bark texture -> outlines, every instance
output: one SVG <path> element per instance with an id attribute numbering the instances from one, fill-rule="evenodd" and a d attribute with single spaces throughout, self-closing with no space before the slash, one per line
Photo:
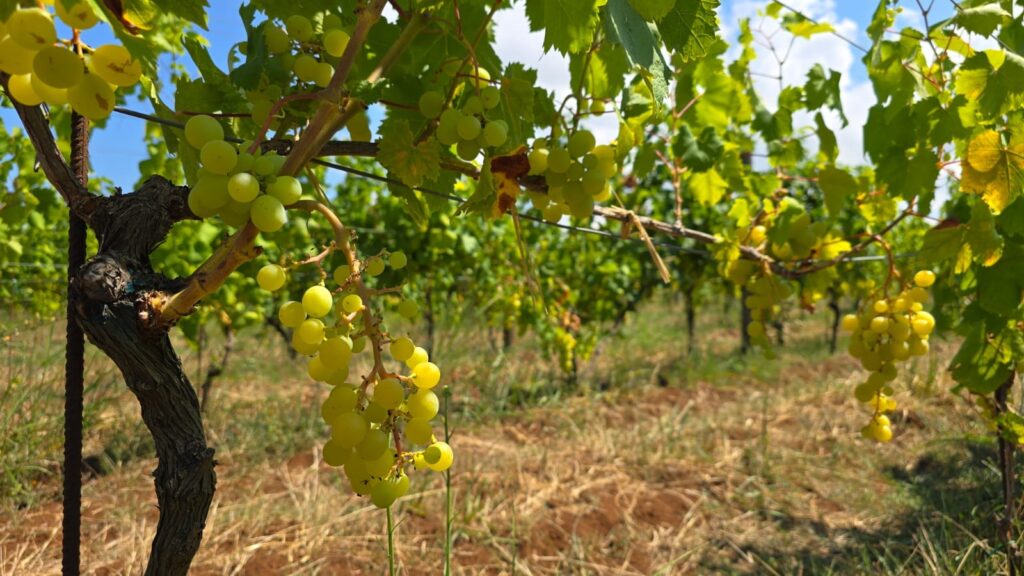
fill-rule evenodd
<path id="1" fill-rule="evenodd" d="M 93 344 L 110 357 L 120 369 L 126 383 L 140 403 L 142 417 L 153 437 L 159 462 L 154 474 L 160 517 L 146 572 L 150 575 L 185 575 L 198 548 L 216 483 L 214 451 L 207 446 L 198 400 L 165 329 L 155 322 L 165 295 L 179 290 L 184 283 L 153 272 L 148 255 L 162 242 L 175 222 L 193 217 L 187 206 L 187 188 L 176 186 L 161 177 L 152 177 L 135 193 L 99 198 L 88 222 L 99 240 L 99 253 L 87 262 L 73 279 L 69 294 L 77 322 Z"/>

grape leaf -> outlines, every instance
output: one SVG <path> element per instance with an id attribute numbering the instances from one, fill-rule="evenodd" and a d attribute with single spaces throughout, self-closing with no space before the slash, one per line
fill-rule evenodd
<path id="1" fill-rule="evenodd" d="M 437 140 L 431 137 L 417 144 L 408 123 L 404 119 L 395 121 L 385 121 L 381 126 L 380 131 L 379 150 L 376 158 L 383 166 L 396 175 L 406 186 L 415 187 L 436 179 L 439 174 L 440 153 Z"/>
<path id="2" fill-rule="evenodd" d="M 396 182 L 392 174 L 388 173 L 389 178 L 388 187 L 392 194 L 404 200 L 404 205 L 407 213 L 412 219 L 416 225 L 421 227 L 425 226 L 429 218 L 429 210 L 427 205 L 421 195 L 412 189 L 400 183 Z"/>
<path id="3" fill-rule="evenodd" d="M 564 54 L 581 52 L 589 48 L 599 21 L 597 7 L 604 3 L 599 0 L 527 0 L 527 14 L 532 31 L 545 30 L 544 45 L 546 50 L 555 49 Z"/>
<path id="4" fill-rule="evenodd" d="M 833 167 L 827 167 L 819 172 L 818 183 L 824 194 L 826 208 L 832 217 L 838 216 L 846 199 L 856 194 L 858 188 L 857 181 L 846 171 Z"/>
<path id="5" fill-rule="evenodd" d="M 838 154 L 838 146 L 836 137 L 834 132 L 826 125 L 822 114 L 819 111 L 815 116 L 816 129 L 815 133 L 819 142 L 819 152 L 824 160 L 830 163 L 834 162 Z"/>
<path id="6" fill-rule="evenodd" d="M 668 14 L 675 6 L 677 0 L 628 0 L 630 4 L 637 13 L 646 20 L 650 21 L 659 20 Z"/>
<path id="7" fill-rule="evenodd" d="M 841 98 L 841 91 L 840 86 L 841 74 L 831 69 L 826 77 L 824 68 L 819 64 L 815 64 L 808 72 L 804 90 L 805 104 L 809 110 L 814 110 L 826 105 L 831 109 L 837 112 L 842 120 L 844 127 L 848 125 L 848 120 L 844 113 Z"/>
<path id="8" fill-rule="evenodd" d="M 709 126 L 704 128 L 699 138 L 695 138 L 687 125 L 682 124 L 672 145 L 672 150 L 675 156 L 681 159 L 685 165 L 695 172 L 704 172 L 712 168 L 721 156 L 724 150 L 724 145 L 714 127 Z"/>
<path id="9" fill-rule="evenodd" d="M 1008 12 L 1001 7 L 997 1 L 969 8 L 958 8 L 956 16 L 952 19 L 954 23 L 971 32 L 984 36 L 988 36 L 1007 18 L 1011 16 Z"/>
<path id="10" fill-rule="evenodd" d="M 677 0 L 676 4 L 669 13 L 658 22 L 658 29 L 666 47 L 680 56 L 686 61 L 696 60 L 708 54 L 711 44 L 715 41 L 718 24 L 716 10 L 719 5 L 719 0 Z"/>
<path id="11" fill-rule="evenodd" d="M 1000 343 L 1006 336 L 1002 334 L 991 340 L 984 324 L 980 322 L 965 322 L 966 332 L 960 348 L 951 363 L 950 368 L 953 377 L 959 385 L 977 394 L 988 394 L 994 391 L 1005 382 L 1011 372 L 1010 367 L 1005 362 L 1005 356 L 1000 353 Z"/>
<path id="12" fill-rule="evenodd" d="M 727 190 L 727 183 L 719 174 L 716 170 L 712 169 L 705 172 L 692 173 L 687 181 L 690 189 L 699 203 L 705 206 L 710 206 L 719 202 L 725 194 Z"/>
<path id="13" fill-rule="evenodd" d="M 952 226 L 938 227 L 930 229 L 925 233 L 921 248 L 918 252 L 918 257 L 924 266 L 931 266 L 956 257 L 964 240 L 964 227 L 957 225 Z"/>

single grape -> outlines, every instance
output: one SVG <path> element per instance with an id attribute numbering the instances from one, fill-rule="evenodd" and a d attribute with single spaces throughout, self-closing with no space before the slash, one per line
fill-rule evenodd
<path id="1" fill-rule="evenodd" d="M 312 81 L 319 87 L 326 88 L 330 83 L 334 73 L 334 67 L 330 64 L 325 62 L 321 62 L 316 65 L 313 75 Z"/>
<path id="2" fill-rule="evenodd" d="M 59 0 L 54 3 L 57 17 L 71 28 L 81 30 L 85 30 L 90 28 L 97 24 L 99 20 L 89 4 L 83 1 L 77 2 L 70 8 L 65 8 L 63 3 Z"/>
<path id="3" fill-rule="evenodd" d="M 67 90 L 55 88 L 43 82 L 33 74 L 31 75 L 31 85 L 36 94 L 45 102 L 51 106 L 59 106 L 67 104 Z"/>
<path id="4" fill-rule="evenodd" d="M 917 287 L 924 288 L 932 286 L 936 279 L 935 273 L 929 270 L 921 270 L 914 274 L 914 282 Z"/>
<path id="5" fill-rule="evenodd" d="M 317 318 L 308 318 L 296 327 L 296 333 L 302 341 L 308 344 L 316 345 L 318 350 L 324 338 L 325 332 L 325 327 L 323 322 Z"/>
<path id="6" fill-rule="evenodd" d="M 596 146 L 596 141 L 593 133 L 588 130 L 583 129 L 576 132 L 570 136 L 568 144 L 568 152 L 573 158 L 578 158 L 591 151 Z"/>
<path id="7" fill-rule="evenodd" d="M 410 338 L 404 336 L 396 339 L 391 342 L 389 347 L 389 351 L 392 357 L 397 361 L 404 362 L 411 357 L 415 350 L 415 345 Z"/>
<path id="8" fill-rule="evenodd" d="M 594 197 L 603 191 L 607 181 L 600 173 L 594 172 L 586 172 L 583 176 L 581 183 L 584 192 Z"/>
<path id="9" fill-rule="evenodd" d="M 413 367 L 413 382 L 418 388 L 427 389 L 435 387 L 439 382 L 441 374 L 439 368 L 431 362 L 427 361 L 419 364 Z"/>
<path id="10" fill-rule="evenodd" d="M 397 251 L 390 254 L 388 264 L 391 268 L 395 270 L 399 270 L 403 268 L 407 265 L 407 257 L 405 253 L 401 251 Z"/>
<path id="11" fill-rule="evenodd" d="M 424 348 L 417 346 L 410 357 L 405 361 L 408 368 L 412 369 L 421 363 L 426 362 L 429 360 L 428 354 Z"/>
<path id="12" fill-rule="evenodd" d="M 345 284 L 348 280 L 351 274 L 351 268 L 347 265 L 339 265 L 334 271 L 332 276 L 335 283 L 341 286 Z"/>
<path id="13" fill-rule="evenodd" d="M 233 145 L 223 140 L 216 140 L 205 143 L 200 151 L 200 159 L 204 167 L 211 172 L 216 174 L 227 175 L 234 167 L 237 162 L 237 153 Z"/>
<path id="14" fill-rule="evenodd" d="M 481 89 L 485 86 L 489 85 L 489 81 L 491 77 L 490 73 L 485 69 L 481 67 L 476 67 L 472 74 L 473 77 L 472 82 L 477 89 Z"/>
<path id="15" fill-rule="evenodd" d="M 334 371 L 327 367 L 322 361 L 319 356 L 315 356 L 308 361 L 307 372 L 311 379 L 318 382 L 325 382 L 330 378 Z"/>
<path id="16" fill-rule="evenodd" d="M 377 276 L 384 272 L 385 266 L 384 260 L 378 256 L 373 256 L 366 261 L 364 271 L 370 276 Z"/>
<path id="17" fill-rule="evenodd" d="M 324 364 L 333 369 L 338 370 L 348 366 L 352 355 L 351 342 L 346 339 L 339 336 L 334 336 L 324 340 L 319 349 L 319 354 Z"/>
<path id="18" fill-rule="evenodd" d="M 372 134 L 369 123 L 369 118 L 363 111 L 354 115 L 348 122 L 346 126 L 353 141 L 368 142 L 372 140 Z"/>
<path id="19" fill-rule="evenodd" d="M 352 457 L 353 452 L 350 447 L 343 447 L 333 442 L 333 440 L 328 440 L 323 447 L 323 459 L 326 464 L 333 467 L 340 467 L 345 465 L 348 460 Z"/>
<path id="20" fill-rule="evenodd" d="M 482 115 L 484 112 L 484 105 L 482 100 L 477 96 L 473 95 L 468 98 L 462 107 L 462 112 L 466 115 Z"/>
<path id="21" fill-rule="evenodd" d="M 297 77 L 304 82 L 313 82 L 316 77 L 318 63 L 314 57 L 304 53 L 297 56 L 294 61 L 293 70 Z"/>
<path id="22" fill-rule="evenodd" d="M 27 8 L 14 11 L 7 20 L 7 31 L 11 38 L 25 49 L 36 51 L 55 43 L 57 39 L 56 29 L 51 16 L 47 11 L 39 8 Z"/>
<path id="23" fill-rule="evenodd" d="M 444 471 L 451 467 L 453 460 L 453 452 L 450 446 L 444 442 L 435 442 L 429 446 L 424 452 L 424 459 L 427 464 L 432 470 L 440 472 Z"/>
<path id="24" fill-rule="evenodd" d="M 227 186 L 229 195 L 236 201 L 242 203 L 247 203 L 256 199 L 260 192 L 260 186 L 258 180 L 251 174 L 245 172 L 241 172 L 229 177 Z"/>
<path id="25" fill-rule="evenodd" d="M 81 59 L 74 53 L 66 49 L 55 46 L 47 46 L 38 51 L 33 60 L 33 73 L 41 81 L 55 88 L 69 88 L 79 83 L 84 75 L 84 67 Z"/>
<path id="26" fill-rule="evenodd" d="M 296 178 L 288 176 L 279 176 L 267 186 L 267 193 L 281 201 L 282 204 L 286 206 L 293 204 L 300 199 L 302 192 L 301 184 Z"/>
<path id="27" fill-rule="evenodd" d="M 350 314 L 362 309 L 364 306 L 361 297 L 355 294 L 349 294 L 342 299 L 342 308 L 346 313 Z"/>
<path id="28" fill-rule="evenodd" d="M 485 109 L 489 110 L 495 108 L 500 102 L 500 90 L 496 87 L 488 85 L 481 88 L 480 95 Z"/>
<path id="29" fill-rule="evenodd" d="M 287 215 L 284 207 L 278 199 L 272 196 L 266 195 L 261 195 L 253 201 L 250 210 L 250 217 L 253 223 L 261 232 L 270 233 L 277 231 L 287 222 Z"/>
<path id="30" fill-rule="evenodd" d="M 115 98 L 113 90 L 107 82 L 95 74 L 85 74 L 79 83 L 67 89 L 68 102 L 76 112 L 89 119 L 95 121 L 101 120 L 109 116 L 115 106 Z"/>
<path id="31" fill-rule="evenodd" d="M 133 59 L 127 49 L 119 45 L 110 44 L 97 47 L 90 56 L 88 62 L 91 71 L 110 84 L 121 87 L 128 87 L 137 83 L 141 77 L 142 71 L 141 63 Z"/>
<path id="32" fill-rule="evenodd" d="M 278 54 L 286 52 L 290 49 L 291 44 L 288 35 L 283 29 L 268 22 L 265 27 L 264 32 L 264 36 L 267 49 L 271 54 Z"/>
<path id="33" fill-rule="evenodd" d="M 327 31 L 343 28 L 343 22 L 340 16 L 332 13 L 328 13 L 323 15 L 322 28 Z"/>
<path id="34" fill-rule="evenodd" d="M 313 37 L 313 27 L 311 21 L 304 16 L 297 14 L 293 14 L 286 19 L 285 24 L 288 35 L 299 42 L 307 42 Z"/>
<path id="35" fill-rule="evenodd" d="M 21 74 L 11 76 L 8 84 L 8 88 L 12 97 L 18 102 L 26 106 L 35 106 L 39 104 L 43 101 L 41 96 L 36 92 L 32 85 L 31 78 L 31 74 Z"/>
<path id="36" fill-rule="evenodd" d="M 388 410 L 375 402 L 370 402 L 365 409 L 364 414 L 369 421 L 373 423 L 382 423 L 388 418 Z"/>
<path id="37" fill-rule="evenodd" d="M 325 34 L 323 40 L 323 45 L 326 52 L 333 57 L 341 57 L 345 50 L 350 40 L 350 36 L 345 31 L 338 29 L 332 29 Z"/>
<path id="38" fill-rule="evenodd" d="M 480 147 L 475 140 L 462 140 L 458 142 L 456 149 L 459 157 L 467 161 L 471 161 L 479 155 L 480 151 Z"/>
<path id="39" fill-rule="evenodd" d="M 276 175 L 279 169 L 277 158 L 282 158 L 275 153 L 272 152 L 258 157 L 254 161 L 252 169 L 257 175 L 265 177 Z"/>
<path id="40" fill-rule="evenodd" d="M 353 411 L 357 405 L 358 395 L 357 391 L 353 387 L 341 385 L 334 388 L 321 406 L 321 414 L 325 421 L 329 423 L 342 413 Z"/>
<path id="41" fill-rule="evenodd" d="M 406 408 L 411 417 L 429 420 L 438 414 L 440 404 L 438 396 L 431 390 L 421 388 L 417 390 L 406 399 Z"/>
<path id="42" fill-rule="evenodd" d="M 12 75 L 28 74 L 32 72 L 35 51 L 24 47 L 15 41 L 12 37 L 8 37 L 0 39 L 0 70 Z"/>
<path id="43" fill-rule="evenodd" d="M 539 148 L 535 148 L 529 152 L 528 158 L 530 169 L 529 173 L 532 175 L 537 175 L 542 174 L 548 170 L 548 160 L 549 152 L 547 149 Z"/>
<path id="44" fill-rule="evenodd" d="M 503 120 L 489 121 L 483 128 L 483 138 L 486 145 L 490 147 L 499 147 L 504 144 L 507 138 L 507 125 Z"/>
<path id="45" fill-rule="evenodd" d="M 437 134 L 438 141 L 447 146 L 459 143 L 458 124 L 462 117 L 462 113 L 449 107 L 440 113 Z"/>
<path id="46" fill-rule="evenodd" d="M 273 292 L 283 287 L 286 281 L 286 273 L 283 267 L 274 264 L 266 264 L 257 272 L 257 283 L 262 289 Z"/>
<path id="47" fill-rule="evenodd" d="M 595 115 L 602 115 L 606 111 L 606 107 L 604 101 L 597 99 L 592 101 L 590 108 L 590 112 Z"/>
<path id="48" fill-rule="evenodd" d="M 316 285 L 308 288 L 303 295 L 302 302 L 304 310 L 310 317 L 321 318 L 327 315 L 331 310 L 333 303 L 333 297 L 330 291 L 325 287 L 321 285 Z"/>
<path id="49" fill-rule="evenodd" d="M 870 326 L 871 331 L 880 334 L 887 332 L 889 327 L 890 322 L 888 318 L 884 316 L 876 316 L 871 319 Z"/>
<path id="50" fill-rule="evenodd" d="M 397 408 L 405 399 L 405 390 L 401 383 L 395 379 L 390 378 L 379 381 L 375 386 L 373 396 L 373 402 L 389 410 Z"/>
<path id="51" fill-rule="evenodd" d="M 415 301 L 406 299 L 400 302 L 397 309 L 399 314 L 406 319 L 412 319 L 419 315 L 419 306 Z"/>
<path id="52" fill-rule="evenodd" d="M 305 341 L 300 338 L 298 331 L 293 332 L 291 343 L 293 348 L 299 353 L 305 356 L 312 356 L 316 354 L 318 350 L 318 343 L 310 343 Z"/>
<path id="53" fill-rule="evenodd" d="M 354 412 L 345 412 L 340 414 L 331 423 L 332 430 L 331 435 L 332 440 L 337 444 L 342 447 L 352 448 L 359 444 L 366 435 L 369 430 L 369 424 L 362 415 Z"/>
<path id="54" fill-rule="evenodd" d="M 306 318 L 306 313 L 301 303 L 296 301 L 288 301 L 279 308 L 278 318 L 285 327 L 292 328 L 298 327 Z"/>
<path id="55" fill-rule="evenodd" d="M 756 246 L 761 244 L 765 241 L 767 232 L 766 226 L 758 225 L 752 228 L 750 233 L 749 238 L 751 244 Z"/>
<path id="56" fill-rule="evenodd" d="M 407 422 L 404 429 L 404 433 L 407 439 L 414 444 L 425 445 L 433 442 L 433 436 L 431 423 L 428 419 L 418 418 L 413 418 Z"/>
<path id="57" fill-rule="evenodd" d="M 423 116 L 429 119 L 433 119 L 439 117 L 443 111 L 445 100 L 443 95 L 437 91 L 427 91 L 420 96 L 418 104 L 419 110 Z"/>
<path id="58" fill-rule="evenodd" d="M 205 115 L 192 116 L 185 124 L 185 135 L 186 141 L 196 149 L 202 149 L 205 144 L 212 141 L 221 141 L 224 137 L 224 130 L 220 123 L 212 117 Z"/>
<path id="59" fill-rule="evenodd" d="M 480 121 L 476 117 L 464 115 L 458 120 L 458 123 L 456 127 L 459 137 L 465 140 L 474 140 L 480 135 L 481 129 Z"/>
<path id="60" fill-rule="evenodd" d="M 356 447 L 356 453 L 362 460 L 372 461 L 378 459 L 387 451 L 389 442 L 388 436 L 382 431 L 378 429 L 370 429 Z"/>
<path id="61" fill-rule="evenodd" d="M 858 317 L 854 314 L 848 314 L 842 317 L 841 323 L 841 327 L 846 331 L 852 333 L 857 332 L 860 328 L 860 322 Z"/>
<path id="62" fill-rule="evenodd" d="M 566 173 L 571 164 L 571 158 L 567 150 L 563 148 L 554 148 L 549 150 L 547 161 L 547 166 L 549 171 L 559 173 Z"/>
<path id="63" fill-rule="evenodd" d="M 912 325 L 914 333 L 921 337 L 927 337 L 933 331 L 935 324 L 935 319 L 931 314 L 922 310 L 915 313 Z"/>

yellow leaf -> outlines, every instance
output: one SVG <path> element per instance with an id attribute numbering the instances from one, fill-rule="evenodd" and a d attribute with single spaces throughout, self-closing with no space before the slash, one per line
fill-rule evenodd
<path id="1" fill-rule="evenodd" d="M 999 134 L 991 129 L 978 135 L 971 140 L 968 146 L 967 160 L 973 168 L 981 172 L 989 172 L 997 165 L 1002 158 L 1003 152 Z"/>

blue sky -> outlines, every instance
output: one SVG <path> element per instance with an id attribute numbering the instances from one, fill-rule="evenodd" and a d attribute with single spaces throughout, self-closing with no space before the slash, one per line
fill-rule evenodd
<path id="1" fill-rule="evenodd" d="M 872 101 L 866 98 L 870 93 L 857 51 L 833 35 L 816 37 L 812 42 L 799 42 L 794 47 L 793 62 L 787 63 L 786 80 L 801 81 L 808 67 L 817 62 L 844 73 L 844 99 L 852 125 L 839 134 L 841 148 L 846 148 L 844 160 L 849 163 L 859 162 L 860 126 Z M 128 190 L 138 177 L 137 163 L 146 157 L 142 145 L 143 121 L 114 113 L 105 129 L 94 133 L 91 150 L 94 173 L 108 178 Z M 565 63 L 555 55 L 543 56 L 539 51 L 539 42 L 524 41 L 525 19 L 514 11 L 505 11 L 499 23 L 497 41 L 499 54 L 506 58 L 521 61 L 540 70 L 540 84 L 557 91 L 566 81 Z M 865 0 L 792 0 L 789 4 L 814 17 L 833 22 L 839 30 L 863 45 L 868 44 L 864 31 L 877 2 Z M 229 48 L 244 38 L 237 11 L 239 3 L 217 0 L 212 3 L 209 32 L 202 35 L 210 40 L 210 49 L 215 62 L 224 66 Z M 738 18 L 754 16 L 757 10 L 767 4 L 767 0 L 723 0 L 720 15 L 724 33 L 732 40 Z M 98 27 L 86 33 L 86 41 L 96 45 L 112 41 L 108 29 Z M 952 10 L 951 2 L 938 0 L 933 20 L 948 16 Z M 614 132 L 614 123 L 593 126 L 600 140 L 602 132 L 610 137 Z M 11 110 L 5 108 L 0 115 L 6 125 L 16 125 L 18 120 Z M 905 1 L 909 9 L 903 24 L 919 24 L 919 19 L 909 11 L 914 3 Z M 128 107 L 150 110 L 146 102 L 130 102 Z M 764 87 L 768 101 L 772 101 L 774 88 L 767 82 Z M 774 67 L 774 62 L 764 57 L 763 65 Z"/>

